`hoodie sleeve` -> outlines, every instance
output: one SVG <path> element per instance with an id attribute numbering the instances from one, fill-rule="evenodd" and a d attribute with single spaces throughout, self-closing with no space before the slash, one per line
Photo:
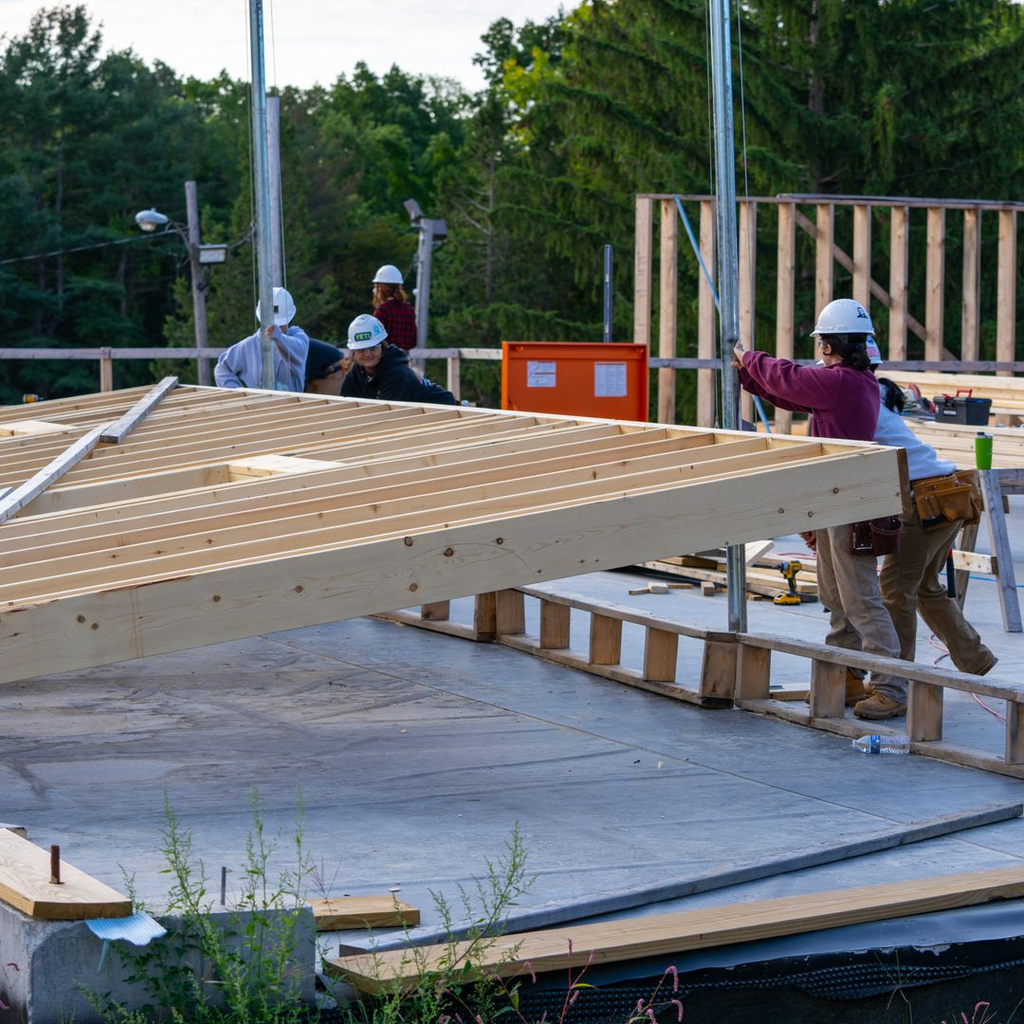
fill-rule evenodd
<path id="1" fill-rule="evenodd" d="M 219 357 L 214 369 L 215 386 L 232 389 L 242 388 L 247 386 L 242 376 L 246 368 L 245 351 L 246 342 L 250 339 L 244 339 L 223 352 Z"/>
<path id="2" fill-rule="evenodd" d="M 835 403 L 841 383 L 839 375 L 823 367 L 805 367 L 789 360 L 777 358 L 760 351 L 748 351 L 743 354 L 743 365 L 738 375 L 743 389 L 768 400 L 777 407 L 799 412 L 828 411 Z"/>
<path id="3" fill-rule="evenodd" d="M 287 385 L 289 390 L 299 392 L 303 391 L 305 386 L 305 368 L 309 345 L 309 338 L 303 330 L 296 326 L 290 326 L 286 333 L 276 328 L 272 336 L 275 342 L 277 361 L 276 368 L 278 382 Z"/>

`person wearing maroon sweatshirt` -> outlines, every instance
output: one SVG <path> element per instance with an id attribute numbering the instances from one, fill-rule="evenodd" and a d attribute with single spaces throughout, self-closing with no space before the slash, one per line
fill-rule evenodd
<path id="1" fill-rule="evenodd" d="M 821 312 L 813 333 L 820 347 L 821 365 L 808 367 L 736 345 L 734 362 L 743 389 L 770 401 L 776 407 L 810 414 L 810 435 L 822 438 L 873 441 L 881 402 L 877 382 L 871 371 L 866 341 L 874 332 L 868 312 L 852 299 L 840 299 L 828 304 Z M 880 595 L 875 558 L 851 552 L 851 524 L 815 531 L 814 537 L 804 536 L 816 548 L 819 595 L 832 616 L 826 644 L 896 658 L 900 657 L 900 641 Z M 907 683 L 905 678 L 872 673 L 872 691 L 866 695 L 862 679 L 848 669 L 846 699 L 857 717 L 877 720 L 900 716 L 906 713 Z"/>

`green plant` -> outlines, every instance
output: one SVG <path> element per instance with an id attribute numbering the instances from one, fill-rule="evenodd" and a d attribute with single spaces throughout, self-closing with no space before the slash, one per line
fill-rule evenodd
<path id="1" fill-rule="evenodd" d="M 202 862 L 194 859 L 192 832 L 182 826 L 166 799 L 161 850 L 168 866 L 162 870 L 171 877 L 167 906 L 168 936 L 137 952 L 119 943 L 115 948 L 126 970 L 126 980 L 141 987 L 149 999 L 142 1008 L 134 1011 L 106 996 L 89 993 L 92 1004 L 110 1024 L 142 1024 L 155 1019 L 184 1024 L 287 1024 L 315 1019 L 298 998 L 300 981 L 291 967 L 297 948 L 296 927 L 302 912 L 301 887 L 311 869 L 304 851 L 301 800 L 294 838 L 295 866 L 272 881 L 268 869 L 277 842 L 268 836 L 258 795 L 254 789 L 248 799 L 254 822 L 246 843 L 246 861 L 241 892 L 226 922 L 215 918 Z M 128 891 L 135 897 L 130 878 Z"/>

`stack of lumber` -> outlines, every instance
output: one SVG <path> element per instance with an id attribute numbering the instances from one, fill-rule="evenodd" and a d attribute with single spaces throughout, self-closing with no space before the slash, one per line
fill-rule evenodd
<path id="1" fill-rule="evenodd" d="M 938 422 L 931 419 L 906 416 L 905 423 L 922 440 L 934 448 L 939 455 L 956 463 L 959 469 L 975 468 L 975 439 L 980 430 L 993 436 L 993 458 L 992 465 L 994 469 L 1011 469 L 1024 468 L 1024 429 L 1012 427 L 981 427 Z"/>
<path id="2" fill-rule="evenodd" d="M 992 399 L 990 414 L 995 415 L 1003 414 L 1024 417 L 1024 377 L 1000 377 L 987 375 L 937 372 L 909 372 L 884 367 L 878 372 L 905 388 L 909 388 L 912 384 L 917 386 L 922 396 L 931 399 L 938 395 L 955 395 L 959 389 L 970 389 L 971 397 Z"/>
<path id="3" fill-rule="evenodd" d="M 725 550 L 700 552 L 700 554 L 668 557 L 639 563 L 642 567 L 685 579 L 711 583 L 723 589 L 727 587 L 726 557 Z M 793 560 L 768 552 L 759 555 L 746 569 L 746 588 L 748 595 L 755 598 L 766 597 L 772 598 L 789 592 L 788 584 L 777 568 L 782 562 Z M 817 600 L 817 577 L 813 557 L 797 558 L 803 565 L 795 580 L 796 592 L 806 599 Z"/>

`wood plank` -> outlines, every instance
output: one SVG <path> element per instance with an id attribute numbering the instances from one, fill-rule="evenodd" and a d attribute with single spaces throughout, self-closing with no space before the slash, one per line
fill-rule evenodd
<path id="1" fill-rule="evenodd" d="M 981 247 L 981 208 L 963 210 L 963 257 L 962 290 L 961 343 L 960 360 L 978 360 L 980 356 L 980 319 Z"/>
<path id="2" fill-rule="evenodd" d="M 1011 701 L 1006 704 L 1006 730 L 1004 754 L 1004 759 L 1007 764 L 1024 764 L 1024 703 Z"/>
<path id="3" fill-rule="evenodd" d="M 592 924 L 581 924 L 538 932 L 501 936 L 474 963 L 474 968 L 507 977 L 521 973 L 525 962 L 537 973 L 646 958 L 673 957 L 681 952 L 956 908 L 1024 896 L 1024 866 L 988 871 L 910 880 L 761 901 L 746 901 L 699 909 Z M 424 969 L 438 969 L 444 957 L 465 956 L 469 945 L 439 945 L 420 948 L 414 961 L 406 950 L 328 959 L 328 969 L 363 991 L 378 992 L 390 984 L 414 985 Z"/>
<path id="4" fill-rule="evenodd" d="M 833 247 L 834 243 L 834 206 L 830 203 L 819 203 L 816 207 L 816 226 L 817 232 L 815 252 L 815 315 L 819 312 L 833 299 L 834 279 Z"/>
<path id="5" fill-rule="evenodd" d="M 132 900 L 60 859 L 60 884 L 50 883 L 50 852 L 40 848 L 10 830 L 0 829 L 0 900 L 36 920 L 73 921 L 95 918 L 121 918 L 132 914 Z"/>
<path id="6" fill-rule="evenodd" d="M 1003 499 L 997 470 L 980 470 L 978 474 L 985 508 L 984 517 L 988 526 L 991 549 L 997 560 L 1000 571 L 997 581 L 999 588 L 1001 610 L 1005 632 L 1020 632 L 1024 631 L 1015 579 L 1015 575 L 1003 505 Z"/>
<path id="7" fill-rule="evenodd" d="M 911 739 L 917 741 L 926 741 L 941 740 L 943 732 L 943 692 L 942 687 L 922 682 L 910 680 L 908 688 L 907 732 Z"/>
<path id="8" fill-rule="evenodd" d="M 673 200 L 661 200 L 659 321 L 658 353 L 660 357 L 673 358 L 677 353 L 678 281 L 678 214 Z M 657 370 L 658 404 L 658 422 L 671 423 L 676 422 L 675 407 L 675 371 L 669 368 Z"/>
<path id="9" fill-rule="evenodd" d="M 0 436 L 27 437 L 46 436 L 56 434 L 68 434 L 73 428 L 66 425 L 39 419 L 25 419 L 8 423 L 0 427 Z"/>
<path id="10" fill-rule="evenodd" d="M 906 360 L 907 346 L 909 259 L 909 207 L 894 205 L 890 211 L 890 281 L 889 292 L 892 304 L 890 308 L 888 361 Z"/>
<path id="11" fill-rule="evenodd" d="M 167 394 L 178 386 L 178 377 L 169 376 L 164 378 L 129 410 L 107 428 L 100 438 L 102 442 L 118 444 L 144 420 L 163 399 Z"/>
<path id="12" fill-rule="evenodd" d="M 853 270 L 852 297 L 870 313 L 871 290 L 870 285 L 872 279 L 871 274 L 872 208 L 867 204 L 856 204 L 853 209 Z"/>
<path id="13" fill-rule="evenodd" d="M 634 326 L 633 343 L 650 347 L 652 294 L 653 216 L 653 202 L 649 198 L 637 197 L 635 208 L 634 298 Z"/>
<path id="14" fill-rule="evenodd" d="M 716 309 L 712 289 L 701 273 L 699 278 L 698 291 L 698 316 L 697 335 L 698 357 L 702 359 L 714 359 L 717 355 Z M 697 425 L 705 427 L 713 427 L 717 418 L 717 376 L 714 370 L 697 370 Z M 716 217 L 714 200 L 703 200 L 700 205 L 700 250 L 702 258 L 713 283 L 716 279 L 715 243 Z"/>
<path id="15" fill-rule="evenodd" d="M 473 628 L 476 634 L 481 637 L 488 637 L 492 639 L 497 635 L 496 602 L 496 592 L 483 592 L 475 595 L 474 609 Z"/>
<path id="16" fill-rule="evenodd" d="M 676 675 L 678 640 L 678 634 L 661 630 L 653 627 L 648 627 L 645 632 L 645 638 L 643 662 L 643 679 L 648 680 L 674 682 Z"/>
<path id="17" fill-rule="evenodd" d="M 739 643 L 737 653 L 735 692 L 735 700 L 767 699 L 770 694 L 771 651 L 767 649 L 755 648 Z"/>
<path id="18" fill-rule="evenodd" d="M 621 660 L 621 644 L 622 620 L 592 612 L 591 617 L 589 637 L 589 665 L 618 665 Z"/>
<path id="19" fill-rule="evenodd" d="M 959 571 L 971 572 L 989 575 L 998 575 L 998 560 L 996 556 L 970 551 L 952 550 L 954 568 Z"/>
<path id="20" fill-rule="evenodd" d="M 570 632 L 571 608 L 567 605 L 544 599 L 540 599 L 540 647 L 551 650 L 560 649 L 568 649 L 570 645 Z"/>
<path id="21" fill-rule="evenodd" d="M 732 706 L 736 685 L 738 646 L 731 642 L 725 643 L 710 641 L 705 642 L 702 659 L 699 691 L 702 706 L 720 708 Z"/>
<path id="22" fill-rule="evenodd" d="M 934 207 L 927 210 L 926 299 L 925 332 L 925 359 L 935 361 L 944 359 L 944 300 L 945 278 L 945 208 Z"/>
<path id="23" fill-rule="evenodd" d="M 755 325 L 756 303 L 756 270 L 757 240 L 756 236 L 757 202 L 741 200 L 737 203 L 738 211 L 738 309 L 740 338 L 747 349 L 757 349 Z M 754 423 L 753 399 L 750 393 L 740 390 L 740 412 L 743 419 Z"/>
<path id="24" fill-rule="evenodd" d="M 419 926 L 421 919 L 421 911 L 389 894 L 352 896 L 307 899 L 313 910 L 316 932 L 344 930 Z"/>
<path id="25" fill-rule="evenodd" d="M 429 621 L 447 621 L 450 617 L 450 601 L 443 601 L 421 606 L 420 613 L 422 619 Z"/>
<path id="26" fill-rule="evenodd" d="M 795 311 L 796 247 L 795 243 L 796 221 L 796 208 L 794 203 L 781 202 L 778 207 L 777 275 L 776 290 L 776 355 L 780 358 L 792 359 L 794 355 L 794 343 L 796 327 Z M 775 409 L 775 424 L 777 432 L 788 433 L 792 430 L 792 411 Z"/>
<path id="27" fill-rule="evenodd" d="M 524 596 L 519 590 L 507 589 L 496 592 L 496 635 L 500 636 L 510 634 L 515 635 L 525 633 L 525 619 Z"/>
<path id="28" fill-rule="evenodd" d="M 1015 358 L 1016 330 L 1016 291 L 1019 272 L 1017 264 L 1017 212 L 1012 210 L 999 210 L 998 222 L 997 302 L 996 307 L 996 359 Z M 996 419 L 997 424 L 1007 426 L 1019 421 L 1017 417 L 1001 416 Z M 999 376 L 1010 376 L 1003 371 Z"/>
<path id="29" fill-rule="evenodd" d="M 846 666 L 839 664 L 814 660 L 811 667 L 811 681 L 809 701 L 811 718 L 843 718 L 845 711 Z"/>

